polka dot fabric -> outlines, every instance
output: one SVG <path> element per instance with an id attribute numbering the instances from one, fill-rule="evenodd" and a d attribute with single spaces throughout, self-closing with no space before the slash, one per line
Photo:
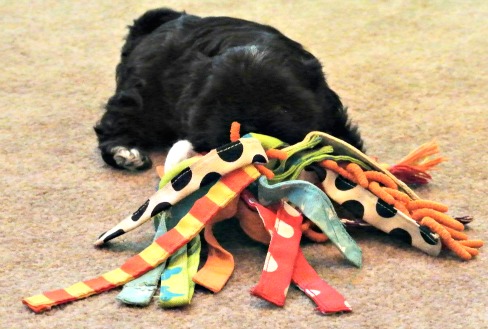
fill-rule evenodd
<path id="1" fill-rule="evenodd" d="M 211 233 L 211 221 L 230 212 L 237 213 L 237 201 L 231 211 L 226 207 L 240 195 L 249 207 L 257 211 L 271 237 L 263 271 L 258 284 L 251 290 L 252 294 L 279 306 L 284 306 L 289 285 L 293 283 L 316 303 L 318 312 L 324 313 L 351 312 L 351 307 L 342 295 L 326 283 L 308 263 L 299 247 L 302 234 L 302 221 L 305 216 L 320 229 L 351 263 L 359 267 L 362 263 L 361 250 L 345 230 L 334 209 L 331 199 L 346 209 L 357 218 L 361 219 L 387 233 L 400 233 L 409 238 L 412 245 L 431 255 L 439 255 L 442 240 L 453 240 L 447 228 L 442 235 L 432 225 L 440 225 L 432 219 L 434 223 L 428 224 L 425 218 L 418 223 L 416 216 L 424 217 L 421 201 L 408 187 L 378 166 L 376 162 L 345 143 L 329 135 L 312 131 L 302 142 L 279 150 L 287 155 L 274 164 L 275 172 L 260 165 L 269 161 L 260 141 L 256 138 L 233 139 L 233 142 L 218 148 L 204 156 L 184 161 L 161 179 L 160 190 L 143 203 L 137 210 L 114 227 L 101 235 L 95 244 L 100 245 L 137 227 L 152 217 L 168 209 L 194 192 L 215 183 L 204 196 L 195 201 L 188 212 L 184 214 L 176 226 L 158 238 L 142 252 L 129 259 L 121 266 L 96 278 L 76 283 L 68 288 L 55 290 L 23 299 L 22 302 L 35 312 L 41 312 L 57 305 L 87 297 L 124 284 L 155 268 L 182 247 L 188 244 L 207 224 L 210 230 L 205 236 L 215 253 L 212 261 L 207 262 L 198 282 L 216 292 L 220 290 L 230 277 L 234 266 L 232 255 L 221 247 Z M 182 265 L 175 261 L 162 285 L 162 296 L 170 303 L 181 295 L 176 284 L 171 282 Z M 397 185 L 411 202 L 411 208 L 401 207 L 385 198 L 381 185 L 396 190 Z M 356 166 L 360 170 L 367 168 L 365 175 L 384 176 L 396 186 L 391 186 L 380 180 L 375 180 L 365 185 L 354 170 L 342 170 L 337 161 L 349 162 L 346 169 Z M 278 206 L 277 213 L 258 203 L 252 194 L 245 189 L 263 173 L 254 188 L 263 204 Z M 321 182 L 316 185 L 298 178 L 304 169 L 313 169 Z M 458 244 L 467 248 L 467 252 L 482 245 L 482 241 L 473 241 L 459 238 Z M 192 287 L 191 277 L 196 270 L 196 265 L 193 270 L 184 275 L 185 284 Z M 212 273 L 217 273 L 224 263 L 227 269 L 217 280 L 213 280 Z M 327 166 L 326 161 L 334 162 L 335 167 Z M 272 173 L 269 178 L 263 169 Z M 182 258 L 184 264 L 191 263 Z M 260 227 L 265 236 L 266 231 Z"/>
<path id="2" fill-rule="evenodd" d="M 252 163 L 257 163 L 261 164 L 267 162 L 267 156 L 259 141 L 253 138 L 244 138 L 235 142 L 227 144 L 210 152 L 191 165 L 183 169 L 173 178 L 152 196 L 135 212 L 121 221 L 121 222 L 100 236 L 95 243 L 95 245 L 101 245 L 108 241 L 124 234 L 136 228 L 159 213 L 167 209 L 204 185 L 214 182 L 224 175 L 232 171 Z"/>
<path id="3" fill-rule="evenodd" d="M 226 175 L 213 186 L 205 196 L 199 199 L 175 227 L 161 236 L 139 254 L 132 257 L 120 267 L 95 278 L 77 283 L 67 288 L 50 291 L 23 299 L 22 302 L 35 312 L 42 312 L 54 306 L 77 300 L 115 288 L 124 284 L 136 278 L 153 269 L 166 260 L 170 256 L 196 236 L 213 217 L 230 202 L 240 194 L 242 190 L 257 178 L 260 174 L 251 164 Z"/>
<path id="4" fill-rule="evenodd" d="M 271 239 L 262 275 L 259 282 L 251 291 L 253 295 L 258 296 L 276 305 L 281 306 L 285 304 L 286 295 L 290 284 L 296 258 L 302 233 L 300 228 L 303 218 L 295 209 L 286 202 L 282 202 L 275 219 L 271 231 Z"/>
<path id="5" fill-rule="evenodd" d="M 412 245 L 416 247 L 430 255 L 437 256 L 440 252 L 442 244 L 439 238 L 431 231 L 426 227 L 418 225 L 418 223 L 392 206 L 388 204 L 369 191 L 358 185 L 327 169 L 323 169 L 322 178 L 323 176 L 322 186 L 327 195 L 336 202 L 353 214 L 356 218 L 361 219 L 381 230 L 386 233 L 397 232 L 400 230 L 407 233 Z"/>
<path id="6" fill-rule="evenodd" d="M 292 262 L 293 264 L 293 269 L 291 273 L 291 281 L 302 291 L 315 302 L 318 311 L 324 314 L 352 311 L 352 308 L 342 295 L 319 276 L 307 261 L 300 247 L 297 245 L 296 256 L 294 259 L 290 256 L 281 261 L 277 261 L 275 257 L 280 258 L 273 249 L 277 249 L 278 255 L 284 249 L 279 247 L 272 247 L 270 244 L 270 251 L 267 257 L 262 277 L 259 283 L 251 292 L 253 294 L 280 306 L 284 305 L 289 280 L 288 282 L 277 275 L 281 271 L 286 273 L 288 279 L 288 271 Z M 266 229 L 274 236 L 278 236 L 280 240 L 274 239 L 274 244 L 278 244 L 281 242 L 288 246 L 288 253 L 295 254 L 294 245 L 291 245 L 290 227 L 293 228 L 294 235 L 297 229 L 293 224 L 297 221 L 293 218 L 297 215 L 295 210 L 287 211 L 284 209 L 278 214 L 258 203 L 252 194 L 248 191 L 244 191 L 241 196 L 248 206 L 256 210 L 261 218 Z M 286 226 L 281 226 L 282 221 L 286 217 L 285 222 L 291 222 L 292 225 Z M 277 231 L 286 232 L 284 235 L 290 238 L 285 238 L 276 234 Z M 280 283 L 275 286 L 276 281 Z M 276 224 L 279 218 L 280 222 Z M 270 269 L 276 269 L 271 272 Z M 300 213 L 300 220 L 302 216 Z"/>

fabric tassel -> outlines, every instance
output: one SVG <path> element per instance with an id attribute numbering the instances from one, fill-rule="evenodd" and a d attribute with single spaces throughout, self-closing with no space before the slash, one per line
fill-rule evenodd
<path id="1" fill-rule="evenodd" d="M 439 153 L 439 149 L 438 145 L 435 141 L 431 141 L 422 145 L 408 154 L 407 156 L 402 159 L 396 164 L 387 168 L 394 176 L 407 184 L 420 185 L 425 185 L 433 178 L 427 171 L 432 169 L 442 162 L 446 160 L 444 157 L 438 157 L 431 159 L 430 157 Z"/>

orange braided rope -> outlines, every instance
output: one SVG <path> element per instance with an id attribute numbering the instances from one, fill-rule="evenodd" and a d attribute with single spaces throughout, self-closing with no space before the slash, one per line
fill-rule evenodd
<path id="1" fill-rule="evenodd" d="M 393 202 L 393 205 L 395 208 L 403 213 L 408 216 L 411 217 L 411 215 L 409 211 L 405 205 L 405 204 L 398 200 L 395 200 L 394 204 Z"/>
<path id="2" fill-rule="evenodd" d="M 468 236 L 463 231 L 465 226 L 460 222 L 446 214 L 448 207 L 440 203 L 427 200 L 413 200 L 405 193 L 399 191 L 396 183 L 389 177 L 381 172 L 371 171 L 365 171 L 358 165 L 354 163 L 350 163 L 343 167 L 333 160 L 325 160 L 320 163 L 324 168 L 329 169 L 359 185 L 369 189 L 374 194 L 379 198 L 387 203 L 392 205 L 398 210 L 415 220 L 421 225 L 425 225 L 440 236 L 445 246 L 452 251 L 463 260 L 468 260 L 479 253 L 477 249 L 482 247 L 484 243 L 480 240 L 468 240 Z M 429 169 L 444 159 L 435 159 L 418 165 L 424 169 Z M 435 150 L 435 145 L 426 145 L 424 151 L 430 152 Z M 415 159 L 420 154 L 412 154 L 410 160 Z"/>
<path id="3" fill-rule="evenodd" d="M 399 189 L 397 185 L 391 178 L 384 174 L 380 172 L 376 171 L 366 171 L 364 173 L 366 177 L 369 181 L 375 181 L 389 188 L 394 189 Z"/>
<path id="4" fill-rule="evenodd" d="M 338 165 L 336 161 L 330 160 L 325 160 L 321 162 L 321 164 L 324 168 L 329 169 L 339 174 L 350 181 L 357 182 L 357 180 L 355 177 L 355 175 L 343 168 Z M 367 186 L 368 185 L 364 186 L 367 187 Z"/>
<path id="5" fill-rule="evenodd" d="M 407 204 L 412 201 L 411 200 L 409 196 L 407 194 L 400 191 L 399 190 L 386 187 L 383 187 L 384 190 L 395 198 L 395 199 L 404 204 Z"/>
<path id="6" fill-rule="evenodd" d="M 438 223 L 435 219 L 429 217 L 425 217 L 421 220 L 420 224 L 429 227 L 433 231 L 437 233 L 440 237 L 445 246 L 451 250 L 463 260 L 468 260 L 472 258 L 472 254 L 473 250 L 467 250 L 472 248 L 464 246 L 457 241 L 452 238 L 450 233 L 446 230 L 444 226 Z"/>
<path id="7" fill-rule="evenodd" d="M 459 243 L 465 246 L 475 248 L 479 248 L 483 246 L 484 242 L 480 240 L 461 240 L 463 241 L 459 241 Z"/>
<path id="8" fill-rule="evenodd" d="M 418 209 L 427 208 L 433 209 L 437 211 L 442 212 L 444 213 L 448 211 L 448 207 L 440 203 L 435 202 L 426 200 L 414 200 L 409 202 L 407 206 L 410 211 L 413 211 Z"/>
<path id="9" fill-rule="evenodd" d="M 447 226 L 444 226 L 445 229 L 450 233 L 452 238 L 456 240 L 467 240 L 468 238 L 467 234 L 464 233 L 451 228 Z"/>
<path id="10" fill-rule="evenodd" d="M 357 183 L 364 188 L 368 188 L 369 184 L 368 179 L 364 172 L 360 166 L 354 163 L 349 163 L 346 167 L 346 171 L 347 171 L 355 177 Z"/>
<path id="11" fill-rule="evenodd" d="M 237 122 L 232 122 L 230 130 L 230 138 L 231 142 L 234 142 L 240 139 L 240 124 Z"/>
<path id="12" fill-rule="evenodd" d="M 389 194 L 380 186 L 379 182 L 375 181 L 371 181 L 369 184 L 368 188 L 371 192 L 384 201 L 392 206 L 395 202 L 395 198 Z"/>
<path id="13" fill-rule="evenodd" d="M 417 221 L 421 221 L 425 217 L 430 217 L 434 219 L 438 222 L 446 226 L 459 231 L 464 231 L 464 225 L 458 221 L 445 214 L 439 212 L 433 209 L 424 208 L 422 209 L 418 209 L 412 212 L 412 218 Z"/>

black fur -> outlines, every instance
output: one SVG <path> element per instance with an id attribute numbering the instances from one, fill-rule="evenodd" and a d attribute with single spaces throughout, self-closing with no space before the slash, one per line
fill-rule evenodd
<path id="1" fill-rule="evenodd" d="M 103 159 L 112 166 L 119 167 L 113 158 L 112 149 L 117 146 L 137 149 L 143 154 L 151 149 L 168 147 L 178 139 L 188 139 L 199 153 L 229 142 L 229 127 L 233 121 L 241 122 L 241 133 L 254 132 L 271 135 L 290 143 L 297 143 L 309 132 L 315 130 L 326 132 L 344 140 L 362 150 L 363 144 L 356 127 L 349 122 L 346 110 L 337 95 L 327 84 L 319 61 L 299 44 L 289 39 L 272 27 L 234 18 L 222 17 L 202 18 L 167 9 L 156 9 L 146 13 L 135 21 L 128 34 L 116 72 L 116 92 L 108 101 L 104 115 L 95 127 Z M 150 159 L 145 154 L 145 165 L 137 169 L 150 167 Z"/>

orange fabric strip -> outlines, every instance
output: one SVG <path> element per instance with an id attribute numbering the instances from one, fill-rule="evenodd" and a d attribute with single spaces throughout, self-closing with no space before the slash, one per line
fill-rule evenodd
<path id="1" fill-rule="evenodd" d="M 152 266 L 142 259 L 140 255 L 135 255 L 126 261 L 120 268 L 125 272 L 134 277 L 140 276 L 141 274 L 140 273 L 141 269 L 145 269 Z"/>
<path id="2" fill-rule="evenodd" d="M 68 302 L 76 299 L 77 298 L 69 294 L 63 289 L 59 289 L 57 290 L 46 292 L 45 291 L 44 296 L 54 301 L 57 300 L 65 300 Z"/>
<path id="3" fill-rule="evenodd" d="M 211 223 L 206 225 L 204 232 L 204 237 L 208 245 L 208 254 L 206 262 L 202 268 L 193 276 L 193 281 L 215 293 L 221 291 L 229 279 L 233 272 L 234 268 L 234 257 L 218 243 L 213 233 L 213 227 L 215 223 L 222 221 L 235 216 L 238 208 L 239 198 L 235 198 L 228 206 L 223 209 L 212 219 Z"/>
<path id="4" fill-rule="evenodd" d="M 234 268 L 234 259 L 232 255 L 220 245 L 213 234 L 213 223 L 206 226 L 204 233 L 204 237 L 208 244 L 209 248 L 207 260 L 204 266 L 193 277 L 193 281 L 215 293 L 221 291 L 229 279 L 233 272 Z"/>

